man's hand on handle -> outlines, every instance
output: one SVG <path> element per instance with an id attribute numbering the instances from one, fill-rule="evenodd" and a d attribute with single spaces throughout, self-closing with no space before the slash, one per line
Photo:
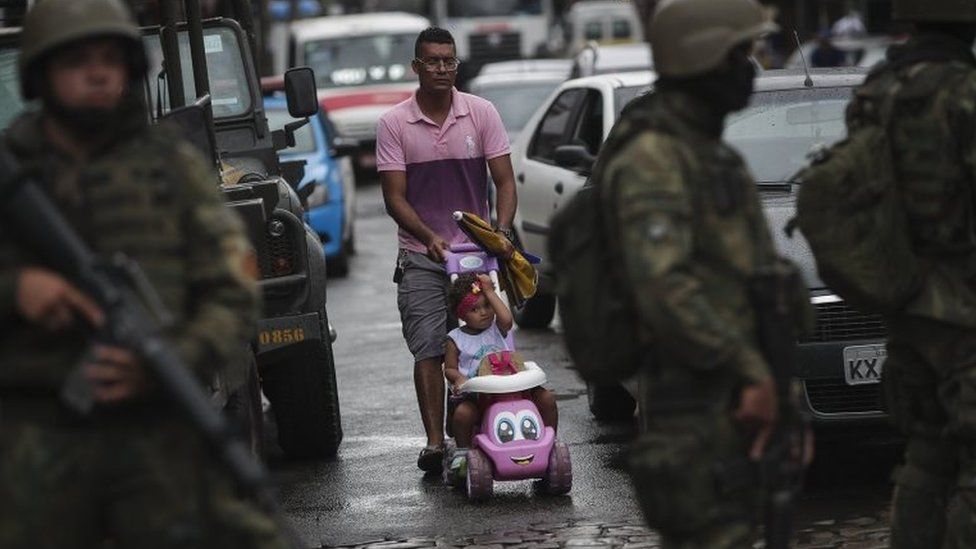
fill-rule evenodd
<path id="1" fill-rule="evenodd" d="M 442 263 L 446 263 L 446 254 L 450 249 L 450 245 L 442 238 L 434 233 L 427 241 L 428 257 L 433 260 Z"/>

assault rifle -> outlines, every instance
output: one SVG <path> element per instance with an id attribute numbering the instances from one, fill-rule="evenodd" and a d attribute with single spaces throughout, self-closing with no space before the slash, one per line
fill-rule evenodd
<path id="1" fill-rule="evenodd" d="M 0 145 L 0 219 L 6 230 L 40 258 L 49 267 L 60 273 L 94 300 L 105 313 L 106 322 L 101 335 L 105 340 L 130 350 L 139 356 L 166 397 L 173 401 L 227 467 L 240 488 L 268 512 L 274 513 L 276 507 L 263 465 L 252 457 L 247 445 L 234 435 L 227 420 L 211 402 L 198 380 L 162 334 L 170 318 L 161 300 L 135 263 L 119 256 L 108 262 L 101 260 L 80 238 L 55 206 L 33 181 L 22 177 L 17 160 L 5 146 Z M 80 411 L 91 407 L 82 390 L 75 387 L 61 393 L 67 404 Z"/>
<path id="2" fill-rule="evenodd" d="M 798 311 L 796 301 L 796 289 L 800 283 L 799 273 L 791 264 L 781 261 L 758 272 L 751 281 L 751 298 L 757 314 L 757 334 L 762 351 L 774 377 L 779 405 L 778 422 L 767 444 L 760 467 L 760 474 L 765 496 L 764 522 L 765 532 L 765 548 L 770 549 L 785 549 L 789 547 L 793 526 L 794 502 L 800 490 L 805 469 L 804 458 L 807 439 L 807 422 L 799 413 L 793 388 L 793 378 L 796 359 Z"/>

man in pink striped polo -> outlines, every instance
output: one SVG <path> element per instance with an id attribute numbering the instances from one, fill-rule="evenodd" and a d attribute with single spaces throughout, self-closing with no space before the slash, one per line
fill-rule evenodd
<path id="1" fill-rule="evenodd" d="M 444 253 L 451 245 L 467 241 L 450 216 L 455 211 L 468 211 L 488 219 L 488 172 L 497 189 L 497 231 L 512 240 L 511 224 L 518 203 L 507 135 L 496 109 L 486 100 L 455 90 L 458 63 L 453 36 L 442 28 L 429 28 L 418 35 L 412 67 L 419 78 L 419 88 L 414 96 L 394 107 L 379 120 L 377 131 L 377 167 L 380 174 L 387 211 L 399 226 L 399 253 L 397 265 L 398 301 L 405 339 L 414 359 L 414 380 L 427 442 L 418 459 L 418 467 L 427 472 L 439 472 L 443 455 L 445 390 L 442 366 L 447 331 L 454 321 L 448 313 L 446 295 L 449 282 L 444 267 Z"/>

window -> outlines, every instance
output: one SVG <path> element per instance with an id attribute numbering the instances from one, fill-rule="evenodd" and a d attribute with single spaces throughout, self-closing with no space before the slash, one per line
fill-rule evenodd
<path id="1" fill-rule="evenodd" d="M 453 18 L 497 16 L 498 17 L 518 15 L 541 15 L 543 11 L 542 0 L 447 0 L 447 16 Z"/>
<path id="2" fill-rule="evenodd" d="M 285 153 L 313 153 L 316 149 L 316 141 L 311 121 L 295 131 L 295 146 L 286 149 L 281 152 Z M 287 109 L 277 108 L 270 108 L 266 110 L 269 129 L 272 131 L 283 129 L 286 124 L 298 121 L 298 119 L 292 118 Z"/>
<path id="3" fill-rule="evenodd" d="M 571 140 L 572 143 L 585 145 L 588 152 L 594 156 L 598 154 L 603 142 L 603 101 L 602 94 L 597 90 L 589 90 L 580 116 Z"/>
<path id="4" fill-rule="evenodd" d="M 615 120 L 619 118 L 622 111 L 626 105 L 635 99 L 651 91 L 651 86 L 639 86 L 623 87 L 619 88 L 614 91 L 614 98 Z"/>
<path id="5" fill-rule="evenodd" d="M 231 29 L 223 27 L 204 28 L 204 42 L 213 112 L 215 118 L 243 115 L 251 109 L 251 94 L 245 70 L 241 47 L 235 32 Z M 165 80 L 158 79 L 162 66 L 162 48 L 159 35 L 148 35 L 143 38 L 149 62 L 148 84 L 151 97 L 151 107 L 156 104 L 158 92 L 162 91 L 164 95 L 164 112 L 170 108 Z M 181 31 L 178 36 L 182 77 L 186 102 L 191 104 L 196 98 L 188 35 L 186 31 Z"/>
<path id="6" fill-rule="evenodd" d="M 523 84 L 508 82 L 501 84 L 488 85 L 472 90 L 472 92 L 492 102 L 502 119 L 503 124 L 509 133 L 514 134 L 520 131 L 535 111 L 561 82 L 555 80 L 543 82 L 528 82 Z"/>
<path id="7" fill-rule="evenodd" d="M 602 21 L 589 21 L 584 26 L 584 36 L 585 40 L 594 40 L 599 41 L 603 39 L 603 34 Z"/>
<path id="8" fill-rule="evenodd" d="M 848 87 L 831 88 L 808 88 L 755 93 L 749 107 L 729 116 L 726 124 L 725 139 L 742 154 L 756 179 L 760 183 L 781 183 L 809 163 L 808 156 L 810 152 L 829 146 L 846 136 L 845 112 L 852 95 L 852 88 Z"/>
<path id="9" fill-rule="evenodd" d="M 612 23 L 612 35 L 614 39 L 626 39 L 632 37 L 632 29 L 630 21 L 625 19 L 615 19 Z"/>
<path id="10" fill-rule="evenodd" d="M 334 88 L 388 83 L 406 81 L 414 78 L 410 68 L 411 59 L 413 58 L 416 33 L 355 36 L 309 42 L 304 45 L 305 63 L 313 69 L 318 88 Z"/>
<path id="11" fill-rule="evenodd" d="M 564 144 L 566 132 L 576 106 L 585 94 L 585 90 L 579 89 L 572 89 L 563 92 L 551 105 L 544 116 L 529 148 L 529 157 L 547 163 L 553 163 L 555 149 L 560 145 Z"/>
<path id="12" fill-rule="evenodd" d="M 0 50 L 0 129 L 5 128 L 26 108 L 22 99 L 17 61 L 19 53 L 15 48 Z"/>

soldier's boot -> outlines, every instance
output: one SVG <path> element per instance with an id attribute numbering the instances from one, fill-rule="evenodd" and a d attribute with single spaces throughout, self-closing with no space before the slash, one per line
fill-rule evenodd
<path id="1" fill-rule="evenodd" d="M 907 444 L 905 454 L 905 465 L 901 466 L 894 476 L 896 486 L 892 503 L 891 532 L 891 549 L 942 548 L 946 532 L 947 507 L 949 495 L 956 478 L 956 458 L 954 450 L 944 441 L 932 438 L 912 437 Z"/>

